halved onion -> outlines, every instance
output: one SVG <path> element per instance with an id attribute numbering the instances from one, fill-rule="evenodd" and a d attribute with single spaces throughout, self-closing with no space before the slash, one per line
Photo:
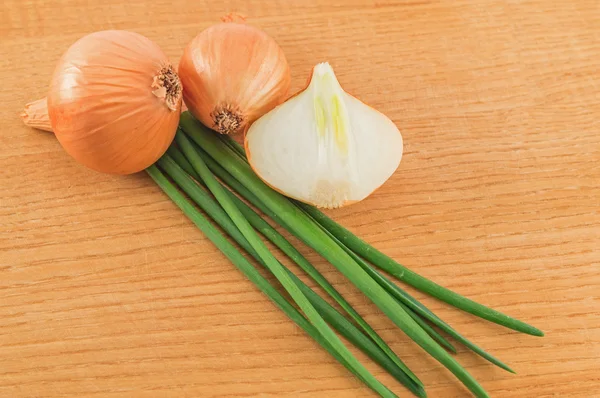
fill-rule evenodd
<path id="1" fill-rule="evenodd" d="M 254 122 L 246 133 L 245 146 L 250 164 L 255 172 L 263 181 L 286 196 L 323 208 L 337 208 L 362 200 L 368 196 L 384 183 L 396 170 L 402 157 L 403 141 L 399 130 L 389 118 L 345 92 L 340 85 L 329 63 L 321 63 L 315 66 L 307 88 Z"/>

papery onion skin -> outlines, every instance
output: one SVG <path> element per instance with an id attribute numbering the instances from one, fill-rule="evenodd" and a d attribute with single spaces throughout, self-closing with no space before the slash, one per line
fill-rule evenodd
<path id="1" fill-rule="evenodd" d="M 75 42 L 65 53 L 56 66 L 47 99 L 50 119 L 54 133 L 65 150 L 80 163 L 99 172 L 115 174 L 130 174 L 143 170 L 160 158 L 173 140 L 179 120 L 181 107 L 181 83 L 167 57 L 156 43 L 139 34 L 126 31 L 111 30 L 92 33 Z"/>
<path id="2" fill-rule="evenodd" d="M 185 50 L 178 69 L 183 86 L 183 98 L 191 113 L 205 125 L 223 134 L 243 133 L 253 121 L 285 100 L 289 90 L 291 79 L 289 66 L 282 50 L 276 42 L 262 30 L 242 23 L 228 22 L 213 25 L 202 32 L 191 41 Z"/>

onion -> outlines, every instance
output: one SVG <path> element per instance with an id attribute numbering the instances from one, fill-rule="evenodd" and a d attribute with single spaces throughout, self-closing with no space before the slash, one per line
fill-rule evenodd
<path id="1" fill-rule="evenodd" d="M 212 26 L 202 32 L 191 41 L 185 50 L 178 69 L 183 85 L 183 98 L 191 113 L 205 125 L 223 134 L 230 134 L 245 131 L 250 123 L 285 100 L 290 86 L 290 70 L 283 52 L 276 42 L 264 32 L 254 27 L 242 23 L 232 22 L 224 22 Z"/>
<path id="2" fill-rule="evenodd" d="M 398 129 L 389 118 L 345 92 L 340 85 L 329 63 L 320 63 L 314 69 L 307 88 L 253 123 L 245 136 L 245 145 L 249 162 L 256 174 L 265 182 L 286 196 L 324 208 L 335 208 L 347 205 L 366 198 L 392 175 L 400 163 L 403 149 L 402 137 Z"/>
<path id="3" fill-rule="evenodd" d="M 118 174 L 129 174 L 143 170 L 155 162 L 167 149 L 174 137 L 180 116 L 182 89 L 179 77 L 166 56 L 156 44 L 142 35 L 126 31 L 110 30 L 90 34 L 77 41 L 65 52 L 55 69 L 45 107 L 45 99 L 28 104 L 23 115 L 24 122 L 33 127 L 49 130 L 47 115 L 51 124 L 51 129 L 65 150 L 80 163 L 99 172 Z"/>

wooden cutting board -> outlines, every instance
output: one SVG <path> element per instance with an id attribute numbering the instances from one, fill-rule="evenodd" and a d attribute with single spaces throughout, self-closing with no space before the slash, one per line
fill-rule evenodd
<path id="1" fill-rule="evenodd" d="M 374 395 L 292 324 L 205 239 L 145 174 L 122 177 L 101 175 L 79 166 L 65 154 L 52 135 L 23 127 L 18 115 L 25 103 L 44 96 L 54 64 L 69 45 L 86 33 L 104 29 L 130 29 L 155 40 L 176 63 L 187 41 L 229 11 L 239 11 L 278 40 L 286 53 L 292 69 L 294 91 L 302 87 L 314 63 L 329 60 L 346 90 L 390 116 L 404 133 L 405 153 L 401 166 L 388 183 L 365 202 L 327 213 L 369 242 L 421 274 L 478 301 L 538 326 L 548 334 L 543 339 L 525 336 L 467 315 L 428 297 L 423 301 L 468 337 L 511 365 L 519 374 L 507 374 L 461 348 L 457 358 L 496 397 L 600 397 L 600 67 L 600 6 L 597 0 L 553 1 L 296 1 L 4 0 L 0 9 L 0 149 L 0 397 L 357 397 Z M 422 379 L 431 397 L 463 397 L 469 394 L 452 375 L 413 344 L 331 266 L 305 249 L 309 259 L 336 285 Z M 373 364 L 367 366 L 399 395 L 408 396 L 408 392 Z"/>

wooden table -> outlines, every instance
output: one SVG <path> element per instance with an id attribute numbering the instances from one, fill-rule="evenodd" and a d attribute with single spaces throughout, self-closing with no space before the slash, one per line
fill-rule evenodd
<path id="1" fill-rule="evenodd" d="M 227 12 L 237 10 L 277 39 L 289 57 L 295 90 L 302 87 L 314 63 L 330 60 L 346 90 L 392 117 L 403 133 L 406 152 L 399 170 L 385 186 L 364 202 L 328 213 L 372 244 L 425 276 L 474 299 L 540 327 L 548 334 L 543 339 L 521 335 L 460 312 L 428 297 L 424 300 L 434 311 L 480 345 L 510 364 L 519 374 L 509 375 L 461 348 L 457 357 L 495 397 L 600 397 L 600 187 L 600 10 L 597 0 L 559 1 L 278 1 L 4 0 L 0 13 L 0 123 L 0 397 L 225 397 L 244 396 L 359 397 L 373 394 L 291 323 L 207 241 L 145 174 L 122 177 L 100 175 L 77 164 L 65 154 L 52 135 L 23 127 L 18 115 L 26 102 L 44 96 L 54 64 L 69 45 L 86 33 L 104 29 L 131 29 L 157 41 L 176 63 L 187 41 Z M 430 397 L 461 397 L 469 394 L 451 374 L 421 351 L 330 265 L 305 249 L 307 255 L 373 325 L 426 384 Z M 398 393 L 408 397 L 407 391 L 371 362 L 367 367 Z"/>

